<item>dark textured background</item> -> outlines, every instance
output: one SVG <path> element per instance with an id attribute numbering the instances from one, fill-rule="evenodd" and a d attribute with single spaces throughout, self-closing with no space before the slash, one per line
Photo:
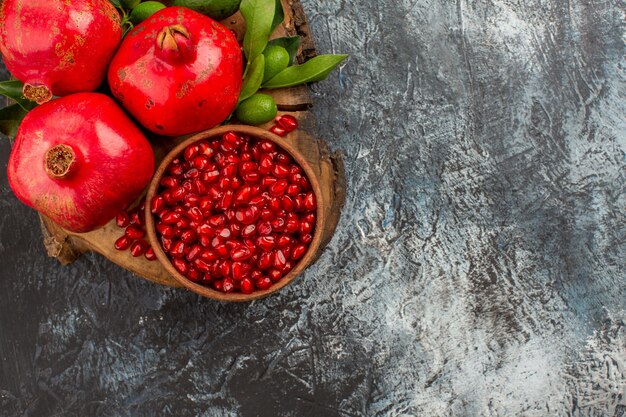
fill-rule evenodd
<path id="1" fill-rule="evenodd" d="M 18 203 L 8 188 L 4 168 L 0 174 L 0 416 L 359 416 L 363 415 L 486 416 L 626 416 L 625 207 L 626 94 L 624 1 L 568 0 L 491 1 L 445 0 L 353 2 L 341 0 L 303 1 L 320 51 L 350 53 L 350 61 L 328 81 L 313 87 L 320 136 L 346 155 L 348 199 L 338 232 L 324 256 L 296 282 L 278 295 L 248 305 L 222 304 L 144 282 L 93 254 L 65 268 L 45 256 L 35 213 Z M 5 168 L 10 144 L 1 140 L 0 160 Z"/>

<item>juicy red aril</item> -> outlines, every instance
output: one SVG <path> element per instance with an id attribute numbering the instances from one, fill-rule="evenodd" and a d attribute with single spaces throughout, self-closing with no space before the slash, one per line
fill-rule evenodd
<path id="1" fill-rule="evenodd" d="M 221 261 L 220 268 L 222 276 L 228 276 L 230 275 L 231 267 L 231 262 L 227 260 Z"/>
<path id="2" fill-rule="evenodd" d="M 185 231 L 181 233 L 180 238 L 182 242 L 187 243 L 192 243 L 196 240 L 197 236 L 196 232 L 192 230 L 185 230 Z"/>
<path id="3" fill-rule="evenodd" d="M 200 256 L 203 251 L 202 247 L 198 245 L 193 245 L 190 249 L 186 255 L 186 259 L 191 262 L 192 261 L 193 261 Z"/>
<path id="4" fill-rule="evenodd" d="M 249 186 L 242 186 L 237 192 L 234 196 L 234 201 L 236 205 L 239 205 L 249 203 L 252 196 L 252 188 Z"/>
<path id="5" fill-rule="evenodd" d="M 278 238 L 277 243 L 278 247 L 281 247 L 292 246 L 294 242 L 294 240 L 291 236 L 287 235 L 282 235 Z"/>
<path id="6" fill-rule="evenodd" d="M 200 208 L 198 207 L 193 207 L 187 211 L 187 215 L 191 220 L 200 222 L 203 218 L 203 214 Z"/>
<path id="7" fill-rule="evenodd" d="M 143 255 L 146 251 L 148 246 L 146 242 L 142 240 L 138 240 L 133 243 L 130 247 L 130 252 L 133 257 L 138 257 Z"/>
<path id="8" fill-rule="evenodd" d="M 211 226 L 216 227 L 222 226 L 227 223 L 226 222 L 227 220 L 226 216 L 219 214 L 221 215 L 215 215 L 208 218 L 208 222 Z"/>
<path id="9" fill-rule="evenodd" d="M 300 223 L 299 231 L 301 235 L 310 234 L 313 229 L 313 224 L 308 222 L 304 222 L 304 221 Z"/>
<path id="10" fill-rule="evenodd" d="M 288 186 L 288 181 L 284 179 L 280 179 L 274 184 L 270 187 L 270 193 L 275 196 L 280 196 L 284 194 Z"/>
<path id="11" fill-rule="evenodd" d="M 190 268 L 186 275 L 187 278 L 193 282 L 198 282 L 200 279 L 202 275 L 202 273 L 198 270 L 194 268 Z"/>
<path id="12" fill-rule="evenodd" d="M 255 162 L 247 161 L 245 162 L 241 162 L 239 166 L 239 171 L 241 175 L 247 174 L 252 172 L 256 172 L 258 169 L 258 164 Z"/>
<path id="13" fill-rule="evenodd" d="M 304 244 L 299 244 L 301 245 L 296 245 L 293 249 L 291 253 L 291 259 L 296 260 L 298 260 L 302 258 L 306 252 L 308 248 L 308 246 Z"/>
<path id="14" fill-rule="evenodd" d="M 123 235 L 115 241 L 114 246 L 117 250 L 122 251 L 123 251 L 129 248 L 133 242 L 133 240 L 127 236 Z"/>
<path id="15" fill-rule="evenodd" d="M 184 196 L 186 195 L 187 191 L 184 187 L 180 186 L 179 186 L 171 190 L 171 198 L 175 201 L 179 201 L 183 200 Z"/>
<path id="16" fill-rule="evenodd" d="M 146 251 L 144 255 L 145 258 L 150 261 L 153 261 L 157 259 L 156 255 L 152 247 L 149 247 Z"/>
<path id="17" fill-rule="evenodd" d="M 142 226 L 144 225 L 144 219 L 143 212 L 139 211 L 135 211 L 131 216 L 131 224 Z"/>
<path id="18" fill-rule="evenodd" d="M 165 205 L 165 201 L 163 197 L 161 196 L 157 196 L 152 199 L 151 204 L 151 212 L 155 214 L 160 212 L 164 209 Z"/>
<path id="19" fill-rule="evenodd" d="M 304 206 L 307 210 L 312 211 L 316 210 L 317 206 L 315 196 L 313 192 L 308 192 L 310 193 L 307 193 L 304 199 Z"/>
<path id="20" fill-rule="evenodd" d="M 196 259 L 193 263 L 195 267 L 196 268 L 201 271 L 205 272 L 209 272 L 211 268 L 210 264 L 207 262 L 201 259 Z"/>
<path id="21" fill-rule="evenodd" d="M 171 238 L 175 236 L 176 234 L 176 230 L 171 226 L 166 224 L 160 223 L 156 224 L 156 229 L 163 237 L 167 238 Z"/>
<path id="22" fill-rule="evenodd" d="M 127 212 L 125 211 L 121 211 L 123 212 L 118 213 L 116 217 L 116 223 L 118 227 L 123 228 L 127 227 L 130 223 L 130 218 Z"/>
<path id="23" fill-rule="evenodd" d="M 275 125 L 270 128 L 270 132 L 271 132 L 281 137 L 285 137 L 288 132 L 282 127 L 278 125 Z"/>
<path id="24" fill-rule="evenodd" d="M 260 270 L 264 270 L 268 269 L 272 266 L 274 258 L 274 254 L 271 252 L 265 252 L 263 253 L 262 253 L 258 260 L 257 265 Z"/>
<path id="25" fill-rule="evenodd" d="M 266 236 L 272 233 L 272 228 L 270 223 L 266 221 L 257 224 L 257 233 L 262 236 Z"/>
<path id="26" fill-rule="evenodd" d="M 286 178 L 290 175 L 290 171 L 288 166 L 279 163 L 279 164 L 274 165 L 272 169 L 272 173 L 276 178 L 283 179 L 281 178 Z"/>
<path id="27" fill-rule="evenodd" d="M 233 279 L 237 280 L 241 280 L 249 274 L 250 269 L 250 265 L 246 263 L 240 262 L 236 261 L 238 262 L 233 262 L 232 265 L 231 270 Z"/>
<path id="28" fill-rule="evenodd" d="M 290 184 L 287 188 L 287 189 L 286 193 L 290 196 L 294 197 L 298 195 L 299 194 L 301 190 L 301 186 L 297 184 Z"/>
<path id="29" fill-rule="evenodd" d="M 182 176 L 184 172 L 184 168 L 179 163 L 177 164 L 172 164 L 168 169 L 168 173 L 171 175 L 175 177 L 180 177 Z"/>
<path id="30" fill-rule="evenodd" d="M 312 242 L 313 238 L 312 234 L 305 234 L 300 237 L 300 241 L 303 243 L 308 245 L 309 244 Z"/>
<path id="31" fill-rule="evenodd" d="M 194 157 L 192 161 L 192 166 L 197 169 L 202 171 L 206 169 L 210 164 L 210 160 L 207 156 L 203 155 L 199 155 L 195 157 Z"/>
<path id="32" fill-rule="evenodd" d="M 298 128 L 298 124 L 297 119 L 293 116 L 288 114 L 284 114 L 286 115 L 278 116 L 275 119 L 276 123 L 286 131 L 291 132 L 297 129 Z"/>
<path id="33" fill-rule="evenodd" d="M 231 190 L 227 190 L 229 191 L 224 192 L 222 199 L 219 205 L 219 206 L 222 210 L 226 210 L 227 209 L 231 206 L 233 199 L 233 191 Z"/>
<path id="34" fill-rule="evenodd" d="M 222 284 L 222 288 L 223 292 L 228 293 L 232 292 L 234 289 L 234 285 L 232 279 L 228 278 L 224 278 Z"/>
<path id="35" fill-rule="evenodd" d="M 223 228 L 218 230 L 216 234 L 218 236 L 224 239 L 226 239 L 230 237 L 231 235 L 231 231 L 229 228 L 225 227 Z"/>
<path id="36" fill-rule="evenodd" d="M 270 278 L 266 276 L 264 276 L 254 282 L 256 288 L 260 290 L 265 290 L 269 289 L 272 285 L 272 282 Z"/>
<path id="37" fill-rule="evenodd" d="M 281 270 L 278 269 L 271 269 L 268 274 L 270 279 L 274 283 L 280 280 L 281 277 L 282 279 L 283 273 Z"/>
<path id="38" fill-rule="evenodd" d="M 217 180 L 220 176 L 220 172 L 217 170 L 212 170 L 210 171 L 206 171 L 202 173 L 201 177 L 202 181 L 209 184 Z"/>
<path id="39" fill-rule="evenodd" d="M 269 251 L 272 250 L 275 246 L 275 240 L 274 236 L 261 236 L 263 237 L 259 237 L 256 241 L 256 245 L 265 251 Z"/>
<path id="40" fill-rule="evenodd" d="M 183 155 L 185 159 L 186 160 L 190 162 L 192 161 L 194 157 L 200 153 L 200 149 L 199 145 L 195 144 L 192 144 L 187 147 L 184 151 L 184 155 Z"/>
<path id="41" fill-rule="evenodd" d="M 178 186 L 180 181 L 176 178 L 172 177 L 166 177 L 168 176 L 161 178 L 160 185 L 167 188 L 173 188 Z"/>
<path id="42" fill-rule="evenodd" d="M 170 250 L 174 242 L 173 239 L 162 237 L 161 238 L 161 244 L 164 250 L 167 252 Z"/>
<path id="43" fill-rule="evenodd" d="M 241 292 L 245 294 L 251 294 L 254 290 L 254 284 L 250 278 L 244 278 L 241 283 Z"/>
<path id="44" fill-rule="evenodd" d="M 204 249 L 200 255 L 201 258 L 206 261 L 213 261 L 218 259 L 218 255 L 215 251 L 208 249 L 205 250 Z"/>
<path id="45" fill-rule="evenodd" d="M 174 243 L 169 252 L 172 257 L 176 258 L 180 258 L 184 257 L 185 253 L 186 245 L 183 241 L 179 241 L 175 243 Z"/>
<path id="46" fill-rule="evenodd" d="M 244 260 L 249 258 L 252 254 L 252 252 L 248 247 L 241 245 L 236 247 L 230 252 L 230 254 L 231 258 L 236 261 Z"/>
<path id="47" fill-rule="evenodd" d="M 274 260 L 273 264 L 275 268 L 280 269 L 281 269 L 285 266 L 286 260 L 287 262 L 284 252 L 280 249 L 275 252 L 274 256 Z"/>
<path id="48" fill-rule="evenodd" d="M 243 182 L 239 177 L 234 177 L 231 179 L 231 183 L 230 187 L 232 190 L 236 190 L 240 188 L 242 186 Z M 248 175 L 250 175 L 249 173 Z"/>
<path id="49" fill-rule="evenodd" d="M 259 166 L 259 172 L 262 174 L 268 174 L 271 172 L 273 165 L 273 158 L 271 154 L 263 154 L 260 159 Z"/>
<path id="50" fill-rule="evenodd" d="M 145 234 L 144 230 L 140 227 L 134 224 L 127 227 L 125 233 L 128 237 L 134 240 L 144 238 Z"/>
<path id="51" fill-rule="evenodd" d="M 238 146 L 241 144 L 241 140 L 237 134 L 237 133 L 231 131 L 224 134 L 223 137 L 224 142 L 228 143 L 232 145 Z"/>
<path id="52" fill-rule="evenodd" d="M 274 152 L 278 149 L 275 143 L 267 140 L 263 140 L 259 143 L 259 147 L 262 152 L 267 152 L 265 153 Z"/>
<path id="53" fill-rule="evenodd" d="M 294 219 L 287 219 L 283 227 L 285 233 L 293 233 L 297 231 L 298 231 L 300 224 L 298 220 Z"/>

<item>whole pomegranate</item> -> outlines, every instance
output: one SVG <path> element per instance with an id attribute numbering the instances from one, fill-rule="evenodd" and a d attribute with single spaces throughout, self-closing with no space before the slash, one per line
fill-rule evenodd
<path id="1" fill-rule="evenodd" d="M 181 7 L 170 7 L 159 11 L 143 22 L 127 35 L 109 67 L 108 80 L 113 94 L 128 111 L 146 128 L 160 135 L 175 136 L 191 133 L 211 128 L 225 120 L 237 104 L 242 82 L 242 57 L 241 50 L 234 35 L 225 27 L 212 19 L 194 11 Z"/>
<path id="2" fill-rule="evenodd" d="M 0 6 L 0 50 L 7 68 L 15 77 L 24 82 L 24 96 L 40 104 L 51 99 L 53 95 L 62 96 L 77 92 L 95 90 L 103 81 L 109 62 L 121 40 L 122 32 L 120 16 L 108 0 L 3 0 Z"/>
<path id="3" fill-rule="evenodd" d="M 152 148 L 143 134 L 110 97 L 96 93 L 78 93 L 46 103 L 29 112 L 21 124 L 8 162 L 8 177 L 10 186 L 21 201 L 39 211 L 64 228 L 74 232 L 88 232 L 103 225 L 137 198 L 149 182 L 154 170 L 154 158 Z"/>

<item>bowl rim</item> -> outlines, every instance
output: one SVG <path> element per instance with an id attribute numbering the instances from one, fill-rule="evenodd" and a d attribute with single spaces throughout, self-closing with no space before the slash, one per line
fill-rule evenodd
<path id="1" fill-rule="evenodd" d="M 158 260 L 173 277 L 178 282 L 187 289 L 204 297 L 221 301 L 236 302 L 245 302 L 263 298 L 278 291 L 288 285 L 307 268 L 314 262 L 322 240 L 325 221 L 324 202 L 318 177 L 308 161 L 302 156 L 300 152 L 278 135 L 258 127 L 243 125 L 224 125 L 195 134 L 182 142 L 171 150 L 163 159 L 156 170 L 150 183 L 146 197 L 145 212 L 146 231 L 151 245 Z M 316 198 L 317 203 L 315 229 L 312 242 L 304 255 L 290 272 L 266 290 L 255 291 L 251 294 L 235 293 L 224 293 L 193 282 L 178 272 L 172 264 L 163 249 L 156 233 L 154 216 L 151 210 L 151 202 L 157 192 L 162 178 L 171 162 L 182 154 L 185 148 L 191 144 L 200 141 L 213 139 L 231 131 L 261 139 L 270 140 L 289 154 L 300 166 L 306 174 Z"/>

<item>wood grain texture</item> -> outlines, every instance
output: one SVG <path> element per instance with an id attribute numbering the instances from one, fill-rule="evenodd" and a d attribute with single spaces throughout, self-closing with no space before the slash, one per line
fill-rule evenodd
<path id="1" fill-rule="evenodd" d="M 204 300 L 183 290 L 164 288 L 135 277 L 98 255 L 88 254 L 64 268 L 42 252 L 36 215 L 14 198 L 0 169 L 0 416 L 273 416 L 591 417 L 624 416 L 626 412 L 625 163 L 626 143 L 623 2 L 580 0 L 477 1 L 447 0 L 352 2 L 337 0 L 302 0 L 319 53 L 350 53 L 350 58 L 328 80 L 310 87 L 317 134 L 344 155 L 348 195 L 339 228 L 322 256 L 303 276 L 278 294 L 247 305 L 223 304 Z M 10 144 L 0 141 L 0 161 L 7 161 Z"/>

